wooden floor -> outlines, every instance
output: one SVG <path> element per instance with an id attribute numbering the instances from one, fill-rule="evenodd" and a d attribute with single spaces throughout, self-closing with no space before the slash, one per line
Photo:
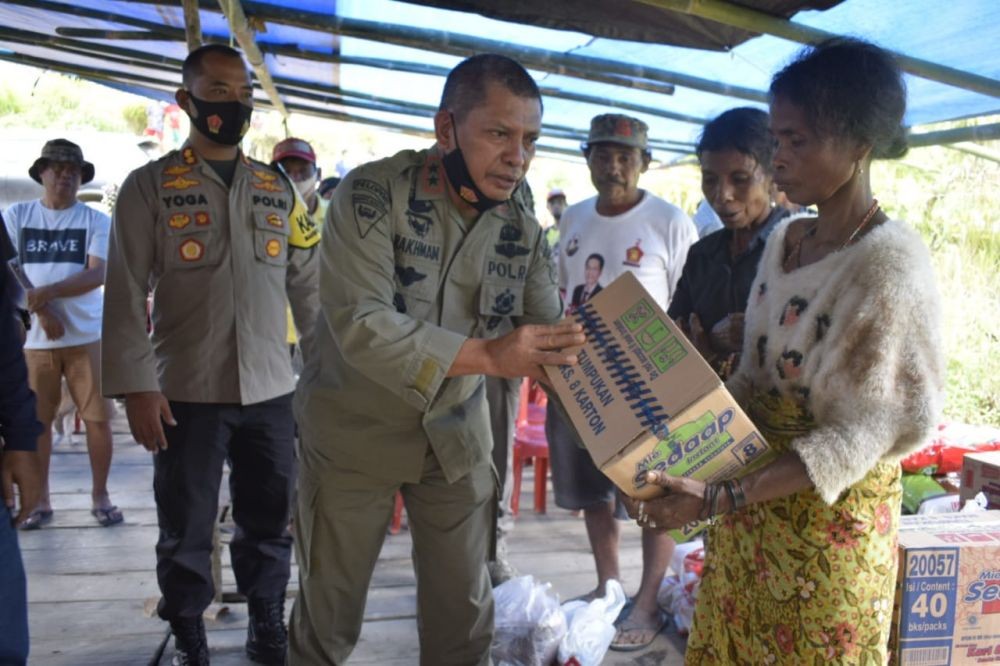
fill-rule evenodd
<path id="1" fill-rule="evenodd" d="M 166 642 L 167 625 L 149 611 L 159 594 L 155 577 L 156 514 L 151 488 L 152 468 L 150 456 L 127 436 L 122 419 L 115 421 L 115 455 L 110 484 L 113 500 L 124 511 L 125 524 L 109 528 L 100 528 L 90 514 L 90 472 L 81 434 L 77 446 L 57 445 L 50 474 L 54 521 L 41 530 L 21 533 L 20 541 L 28 576 L 30 626 L 32 642 L 30 664 L 56 666 L 169 664 L 173 641 Z M 363 630 L 350 663 L 391 665 L 418 664 L 415 618 L 415 582 L 410 559 L 411 540 L 405 528 L 400 534 L 387 536 L 373 579 Z M 552 583 L 562 600 L 585 592 L 594 586 L 593 564 L 582 520 L 553 506 L 550 494 L 547 515 L 533 514 L 530 469 L 526 473 L 521 514 L 509 539 L 510 559 L 519 571 Z M 243 652 L 247 618 L 245 604 L 229 603 L 227 612 L 207 623 L 213 665 L 250 664 Z M 603 664 L 645 666 L 683 663 L 683 640 L 671 628 L 662 633 L 650 647 L 638 653 L 609 653 Z M 632 524 L 623 526 L 622 573 L 627 593 L 635 593 L 641 565 L 638 529 Z M 226 555 L 223 559 L 223 592 L 236 592 Z M 293 565 L 290 594 L 294 593 L 297 574 Z"/>

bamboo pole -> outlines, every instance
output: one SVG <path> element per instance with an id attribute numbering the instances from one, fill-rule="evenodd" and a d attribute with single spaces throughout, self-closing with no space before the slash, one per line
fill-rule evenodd
<path id="1" fill-rule="evenodd" d="M 973 156 L 1000 164 L 1000 153 L 982 148 L 974 144 L 960 142 L 958 143 L 947 145 L 944 147 L 960 152 L 972 155 Z"/>
<path id="2" fill-rule="evenodd" d="M 176 83 L 142 75 L 69 65 L 58 61 L 19 54 L 5 54 L 0 51 L 0 59 L 84 76 L 110 82 L 133 81 L 142 85 L 171 93 L 176 87 Z M 1000 140 L 1000 122 L 935 131 L 914 133 L 908 137 L 908 144 L 914 148 L 935 145 L 945 145 L 976 141 L 987 141 Z M 338 119 L 350 119 L 350 114 L 311 107 L 294 103 L 291 107 L 320 116 L 328 116 Z M 675 152 L 679 149 L 691 146 L 680 142 L 656 142 L 663 145 L 658 149 Z M 19 42 L 15 30 L 0 28 L 0 39 Z M 180 62 L 175 60 L 150 54 L 150 64 L 157 62 L 167 64 Z M 307 87 L 311 85 L 289 80 L 291 87 Z M 49 44 L 59 41 L 57 37 L 46 36 Z M 316 101 L 329 101 L 330 96 L 319 96 Z M 332 103 L 347 105 L 347 101 L 334 99 Z M 579 154 L 570 149 L 566 154 Z M 572 138 L 582 137 L 582 131 Z M 966 150 L 970 146 L 960 146 Z M 352 94 L 330 88 L 346 94 Z M 115 49 L 121 51 L 129 51 L 124 49 Z M 104 47 L 111 50 L 115 47 Z"/>
<path id="3" fill-rule="evenodd" d="M 68 37 L 75 37 L 87 39 L 101 39 L 121 41 L 163 41 L 171 39 L 162 33 L 143 30 L 128 31 L 65 27 L 56 27 L 55 31 L 57 35 Z"/>
<path id="4" fill-rule="evenodd" d="M 990 124 L 978 125 L 913 134 L 908 137 L 908 145 L 912 147 L 919 147 L 959 143 L 969 141 L 983 141 L 1000 140 L 1000 122 Z"/>
<path id="5" fill-rule="evenodd" d="M 569 54 L 493 40 L 483 39 L 445 31 L 424 29 L 382 22 L 346 18 L 287 8 L 279 9 L 273 6 L 248 0 L 244 4 L 245 9 L 258 18 L 282 24 L 359 38 L 431 50 L 463 57 L 484 52 L 496 53 L 512 57 L 528 68 L 598 81 L 597 76 L 629 77 L 633 88 L 645 81 L 673 86 L 677 85 L 758 102 L 766 102 L 766 92 L 722 83 L 671 71 L 601 58 Z"/>
<path id="6" fill-rule="evenodd" d="M 599 67 L 580 66 L 576 69 L 540 65 L 532 68 L 561 74 L 567 76 L 668 95 L 673 94 L 673 84 L 645 78 L 632 78 L 628 76 L 601 72 Z M 58 12 L 72 12 L 73 15 L 121 23 L 146 28 L 152 31 L 158 30 L 166 34 L 171 30 L 176 30 L 182 37 L 184 32 L 151 22 L 116 13 L 93 9 L 82 6 L 75 6 L 70 10 L 66 5 L 48 0 L 3 0 L 8 3 Z M 396 43 L 375 33 L 371 33 L 359 38 L 392 43 Z M 417 45 L 415 46 L 427 50 L 443 51 L 441 47 L 435 44 Z M 157 4 L 162 0 L 123 0 L 137 4 Z M 210 0 L 202 0 L 200 6 L 207 11 L 215 6 Z M 306 18 L 300 27 L 315 29 Z M 255 18 L 272 20 L 269 14 L 263 17 L 254 12 Z M 327 18 L 325 15 L 296 12 L 299 14 Z M 477 51 L 471 46 L 469 50 L 460 52 L 470 54 Z M 331 34 L 341 34 L 330 30 L 325 30 Z M 503 42 L 491 42 L 503 47 Z M 765 100 L 762 92 L 758 101 Z M 293 10 L 280 9 L 281 13 Z"/>
<path id="7" fill-rule="evenodd" d="M 767 102 L 766 92 L 653 67 L 588 56 L 569 54 L 444 31 L 417 28 L 389 23 L 346 18 L 243 0 L 243 9 L 256 19 L 318 31 L 434 51 L 463 57 L 484 52 L 498 53 L 516 59 L 527 68 L 604 83 L 672 95 L 674 85 L 757 102 Z M 159 0 L 124 0 L 133 3 L 148 4 Z M 18 3 L 43 2 L 47 0 L 9 0 Z M 201 0 L 201 7 L 208 8 L 208 0 Z"/>
<path id="8" fill-rule="evenodd" d="M 240 0 L 218 0 L 219 5 L 229 22 L 230 28 L 245 55 L 247 60 L 253 69 L 262 88 L 274 106 L 286 121 L 289 114 L 276 88 L 266 64 L 264 56 L 258 47 L 254 34 L 242 7 Z"/>
<path id="9" fill-rule="evenodd" d="M 367 57 L 345 56 L 304 50 L 297 46 L 257 44 L 264 53 L 321 62 L 352 65 L 444 77 L 449 73 L 450 69 L 431 65 Z M 615 108 L 690 124 L 705 125 L 708 119 L 663 108 L 578 93 L 547 86 L 539 86 L 543 96 L 579 102 L 607 108 Z M 105 51 L 116 47 L 77 41 L 82 50 Z M 183 38 L 180 30 L 168 28 L 161 33 L 159 38 L 165 40 Z M 97 39 L 111 39 L 109 31 L 87 29 L 86 36 Z M 51 36 L 27 31 L 18 31 L 26 35 L 32 35 L 37 43 L 57 43 L 50 40 Z M 140 57 L 147 52 L 131 51 L 129 57 Z M 5 32 L 4 28 L 0 27 L 0 32 Z"/>
<path id="10" fill-rule="evenodd" d="M 274 76 L 273 80 L 279 94 L 285 97 L 296 96 L 306 100 L 376 111 L 428 118 L 433 117 L 437 110 L 436 106 L 345 90 L 339 87 L 313 83 L 284 77 Z M 105 62 L 118 62 L 131 65 L 142 64 L 159 71 L 167 71 L 179 78 L 182 60 L 136 50 L 100 44 L 91 43 L 22 30 L 0 27 L 0 39 L 17 43 L 40 44 L 64 51 L 101 59 Z M 561 125 L 543 124 L 543 133 L 554 138 L 564 138 L 577 141 L 586 141 L 586 130 Z M 693 144 L 668 140 L 652 139 L 651 148 L 658 150 L 691 150 Z M 108 70 L 99 70 L 111 77 L 115 73 Z"/>
<path id="11" fill-rule="evenodd" d="M 182 0 L 183 9 L 185 24 L 185 33 L 187 46 L 189 52 L 198 48 L 202 45 L 203 37 L 201 28 L 200 13 L 197 0 Z"/>
<path id="12" fill-rule="evenodd" d="M 766 93 L 674 72 L 603 59 L 559 53 L 488 40 L 482 40 L 452 33 L 370 22 L 255 4 L 251 13 L 257 18 L 314 30 L 319 29 L 331 33 L 457 55 L 469 55 L 479 52 L 497 52 L 513 57 L 529 68 L 582 79 L 662 94 L 672 94 L 674 84 L 717 94 L 766 103 Z M 74 15 L 158 30 L 166 34 L 175 29 L 116 13 L 76 6 L 71 9 Z M 60 12 L 68 12 L 66 5 L 48 0 L 3 0 L 8 3 Z M 138 4 L 152 4 L 160 0 L 123 0 Z M 201 0 L 200 7 L 209 10 L 210 0 Z M 383 26 L 388 32 L 381 33 L 373 26 Z M 398 28 L 402 33 L 391 33 L 387 28 Z M 316 20 L 325 20 L 325 24 L 312 24 Z M 250 3 L 244 2 L 244 9 L 249 11 Z M 612 68 L 616 72 L 605 72 L 606 67 Z"/>
<path id="13" fill-rule="evenodd" d="M 425 64 L 369 57 L 348 56 L 304 50 L 296 46 L 268 45 L 261 45 L 262 50 L 268 53 L 307 60 L 375 68 L 434 76 L 446 77 L 450 71 L 448 68 Z M 555 87 L 540 85 L 539 89 L 543 96 L 599 106 L 606 108 L 616 108 L 671 120 L 699 125 L 707 124 L 708 119 L 663 108 L 629 102 L 607 97 L 601 97 L 574 92 Z"/>
<path id="14" fill-rule="evenodd" d="M 170 93 L 176 88 L 176 84 L 151 77 L 137 74 L 110 71 L 80 66 L 14 53 L 7 53 L 0 51 L 0 61 L 5 61 L 28 65 L 74 75 L 108 84 L 135 83 L 150 89 Z M 432 139 L 434 134 L 433 130 L 376 118 L 327 109 L 320 109 L 292 102 L 286 105 L 289 110 L 327 119 L 355 123 L 392 130 Z M 538 144 L 539 153 L 570 156 L 580 158 L 581 154 L 579 150 L 550 145 L 543 142 Z"/>
<path id="15" fill-rule="evenodd" d="M 769 15 L 759 11 L 736 5 L 725 0 L 637 0 L 643 3 L 666 11 L 695 16 L 726 25 L 754 32 L 766 34 L 805 44 L 814 44 L 838 35 Z M 892 52 L 903 71 L 927 79 L 994 97 L 1000 97 L 1000 81 L 976 74 L 898 53 Z"/>

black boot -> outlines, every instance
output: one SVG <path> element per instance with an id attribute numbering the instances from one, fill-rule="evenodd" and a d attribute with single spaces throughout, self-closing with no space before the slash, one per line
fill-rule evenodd
<path id="1" fill-rule="evenodd" d="M 288 641 L 287 629 L 284 623 L 284 597 L 272 599 L 248 599 L 249 620 L 246 645 L 246 652 L 253 662 L 274 666 L 285 666 L 287 657 Z"/>
<path id="2" fill-rule="evenodd" d="M 171 629 L 175 637 L 175 654 L 171 662 L 172 666 L 209 666 L 209 654 L 204 623 L 201 617 L 195 618 L 178 618 L 170 621 Z"/>

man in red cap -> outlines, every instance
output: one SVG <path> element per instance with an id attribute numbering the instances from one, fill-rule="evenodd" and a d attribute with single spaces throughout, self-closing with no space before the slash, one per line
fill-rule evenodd
<path id="1" fill-rule="evenodd" d="M 288 176 L 306 205 L 315 230 L 321 230 L 329 205 L 329 198 L 320 196 L 318 186 L 321 179 L 321 170 L 316 163 L 315 151 L 309 143 L 302 139 L 291 137 L 281 141 L 274 146 L 272 153 L 272 166 L 281 170 Z M 297 331 L 290 308 L 288 312 L 288 332 L 287 339 L 293 359 L 293 369 L 297 375 L 301 373 L 303 361 L 299 344 L 301 331 Z"/>
<path id="2" fill-rule="evenodd" d="M 310 215 L 317 229 L 321 228 L 329 204 L 328 200 L 318 196 L 317 186 L 322 178 L 314 150 L 310 144 L 302 139 L 292 137 L 275 144 L 272 155 L 272 164 L 280 167 L 294 183 L 296 188 L 306 204 Z"/>

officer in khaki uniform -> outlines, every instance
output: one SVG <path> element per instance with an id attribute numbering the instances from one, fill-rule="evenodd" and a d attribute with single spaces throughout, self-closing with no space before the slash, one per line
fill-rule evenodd
<path id="1" fill-rule="evenodd" d="M 414 545 L 421 663 L 435 666 L 488 664 L 493 621 L 492 597 L 486 567 L 496 512 L 496 485 L 490 462 L 492 438 L 483 376 L 542 376 L 541 364 L 572 364 L 576 358 L 554 350 L 584 341 L 580 328 L 571 322 L 547 326 L 561 317 L 561 305 L 545 236 L 519 191 L 542 123 L 539 89 L 520 65 L 502 56 L 482 55 L 466 60 L 450 72 L 435 123 L 438 144 L 428 151 L 408 152 L 355 168 L 336 189 L 321 243 L 321 308 L 315 355 L 307 361 L 295 401 L 301 432 L 301 469 L 296 521 L 296 554 L 300 575 L 300 590 L 291 617 L 290 652 L 291 664 L 342 664 L 347 660 L 360 632 L 369 581 L 391 516 L 395 491 L 402 490 Z M 519 327 L 501 336 L 500 327 L 510 319 Z"/>
<path id="2" fill-rule="evenodd" d="M 121 188 L 115 209 L 108 264 L 104 319 L 103 388 L 107 396 L 124 396 L 133 436 L 156 454 L 154 484 L 160 533 L 157 549 L 157 576 L 163 595 L 157 612 L 172 625 L 184 663 L 209 663 L 201 615 L 213 597 L 210 557 L 223 464 L 228 459 L 236 532 L 229 548 L 239 591 L 248 596 L 250 619 L 247 653 L 261 663 L 283 663 L 288 645 L 282 615 L 292 544 L 287 528 L 295 479 L 294 428 L 291 403 L 295 382 L 286 343 L 286 302 L 290 302 L 298 330 L 312 332 L 318 308 L 318 235 L 292 185 L 276 168 L 246 158 L 237 147 L 249 121 L 252 88 L 240 52 L 216 44 L 192 52 L 185 63 L 184 84 L 177 100 L 193 119 L 190 140 L 179 150 L 132 172 Z M 152 332 L 147 334 L 146 299 L 152 289 Z"/>

